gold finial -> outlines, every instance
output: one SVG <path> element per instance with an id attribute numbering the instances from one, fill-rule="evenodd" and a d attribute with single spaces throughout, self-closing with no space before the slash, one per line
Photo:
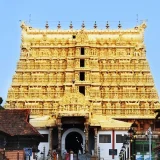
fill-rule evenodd
<path id="1" fill-rule="evenodd" d="M 119 20 L 118 28 L 120 29 L 122 27 L 120 22 Z"/>
<path id="2" fill-rule="evenodd" d="M 48 21 L 46 21 L 46 23 L 45 28 L 48 29 L 49 28 Z"/>
<path id="3" fill-rule="evenodd" d="M 72 22 L 71 20 L 69 27 L 71 30 L 73 27 Z"/>
<path id="4" fill-rule="evenodd" d="M 60 22 L 60 20 L 57 26 L 58 29 L 62 28 L 61 27 Z"/>
<path id="5" fill-rule="evenodd" d="M 107 20 L 106 29 L 109 29 L 110 26 L 109 25 Z"/>
<path id="6" fill-rule="evenodd" d="M 94 29 L 98 28 L 97 27 L 96 20 L 94 24 Z"/>
<path id="7" fill-rule="evenodd" d="M 85 25 L 83 20 L 81 27 L 84 28 L 85 28 Z"/>

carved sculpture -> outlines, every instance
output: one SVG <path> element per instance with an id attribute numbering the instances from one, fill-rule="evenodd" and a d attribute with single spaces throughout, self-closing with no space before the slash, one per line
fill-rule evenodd
<path id="1" fill-rule="evenodd" d="M 126 118 L 132 118 L 138 114 L 140 118 L 149 117 L 154 117 L 153 110 L 160 108 L 159 104 L 158 95 L 154 86 L 153 78 L 150 71 L 146 56 L 143 33 L 144 35 L 145 24 L 140 25 L 136 30 L 133 28 L 125 30 L 97 30 L 88 30 L 83 27 L 79 30 L 75 30 L 72 28 L 71 32 L 62 29 L 57 31 L 49 29 L 45 30 L 30 29 L 25 23 L 22 23 L 22 39 L 21 52 L 15 75 L 13 77 L 11 88 L 8 92 L 8 97 L 4 108 L 15 108 L 12 104 L 18 101 L 24 103 L 17 103 L 18 108 L 31 108 L 31 114 L 36 115 L 52 114 L 59 115 L 60 112 L 78 112 L 75 114 L 80 114 L 78 111 L 100 115 L 101 114 L 111 117 Z M 84 86 L 85 96 L 79 93 L 80 86 Z M 84 72 L 84 80 L 79 79 L 83 77 L 81 72 Z M 75 81 L 73 88 L 72 82 L 73 78 Z M 84 62 L 84 66 L 80 66 L 82 61 Z M 83 47 L 84 53 L 80 53 Z M 105 104 L 105 107 L 100 105 Z"/>

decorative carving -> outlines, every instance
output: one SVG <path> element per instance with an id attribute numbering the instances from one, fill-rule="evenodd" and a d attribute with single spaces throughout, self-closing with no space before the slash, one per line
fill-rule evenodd
<path id="1" fill-rule="evenodd" d="M 88 41 L 88 36 L 86 32 L 82 29 L 82 30 L 79 31 L 76 37 L 76 40 L 77 42 L 82 44 Z"/>
<path id="2" fill-rule="evenodd" d="M 96 29 L 88 30 L 83 26 L 81 30 L 74 30 L 71 24 L 70 29 L 66 31 L 61 28 L 56 31 L 49 28 L 43 30 L 31 29 L 24 23 L 22 23 L 22 34 L 21 55 L 18 63 L 16 72 L 13 77 L 12 86 L 9 90 L 5 108 L 27 108 L 31 109 L 31 113 L 35 115 L 54 115 L 55 117 L 62 116 L 79 116 L 100 115 L 122 118 L 132 118 L 137 115 L 141 118 L 148 116 L 154 118 L 154 113 L 151 112 L 160 107 L 158 95 L 154 86 L 154 82 L 146 58 L 146 52 L 143 38 L 143 34 L 146 24 L 144 23 L 135 29 L 122 30 L 117 30 L 113 31 L 109 29 L 108 23 L 105 30 L 100 30 Z M 85 96 L 79 93 L 79 85 L 84 87 Z M 86 80 L 80 81 L 81 72 L 84 72 Z M 84 48 L 84 55 L 81 54 L 82 48 Z M 84 65 L 80 66 L 82 61 L 80 60 L 84 60 Z M 73 78 L 76 82 L 72 85 Z"/>

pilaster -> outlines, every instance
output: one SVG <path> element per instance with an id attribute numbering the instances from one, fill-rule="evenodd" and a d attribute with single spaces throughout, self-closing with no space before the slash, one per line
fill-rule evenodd
<path id="1" fill-rule="evenodd" d="M 84 123 L 85 131 L 84 129 L 85 133 L 85 152 L 88 152 L 89 151 L 89 147 L 88 149 L 89 145 L 88 146 L 89 142 L 89 137 L 88 139 L 89 133 L 89 125 L 88 118 L 86 118 L 86 122 Z"/>
<path id="2" fill-rule="evenodd" d="M 49 149 L 51 152 L 52 154 L 53 146 L 52 148 L 53 144 L 53 128 L 51 128 L 53 127 L 49 128 Z"/>
<path id="3" fill-rule="evenodd" d="M 94 128 L 94 153 L 96 157 L 97 155 L 97 132 L 98 134 L 97 128 Z"/>

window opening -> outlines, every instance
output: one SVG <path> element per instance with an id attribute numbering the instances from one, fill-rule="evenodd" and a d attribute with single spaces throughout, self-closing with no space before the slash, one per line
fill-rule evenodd
<path id="1" fill-rule="evenodd" d="M 81 55 L 84 55 L 85 53 L 85 51 L 83 47 L 81 49 Z"/>
<path id="2" fill-rule="evenodd" d="M 85 86 L 79 86 L 79 92 L 83 94 L 84 96 L 85 94 Z"/>
<path id="3" fill-rule="evenodd" d="M 72 38 L 75 39 L 76 37 L 76 35 L 72 35 Z"/>
<path id="4" fill-rule="evenodd" d="M 80 59 L 80 67 L 85 67 L 85 60 L 84 59 Z"/>
<path id="5" fill-rule="evenodd" d="M 111 143 L 111 135 L 107 134 L 105 135 L 99 135 L 99 143 Z"/>
<path id="6" fill-rule="evenodd" d="M 80 81 L 84 81 L 85 79 L 85 73 L 84 72 L 80 72 L 80 78 L 79 76 L 80 80 Z"/>

